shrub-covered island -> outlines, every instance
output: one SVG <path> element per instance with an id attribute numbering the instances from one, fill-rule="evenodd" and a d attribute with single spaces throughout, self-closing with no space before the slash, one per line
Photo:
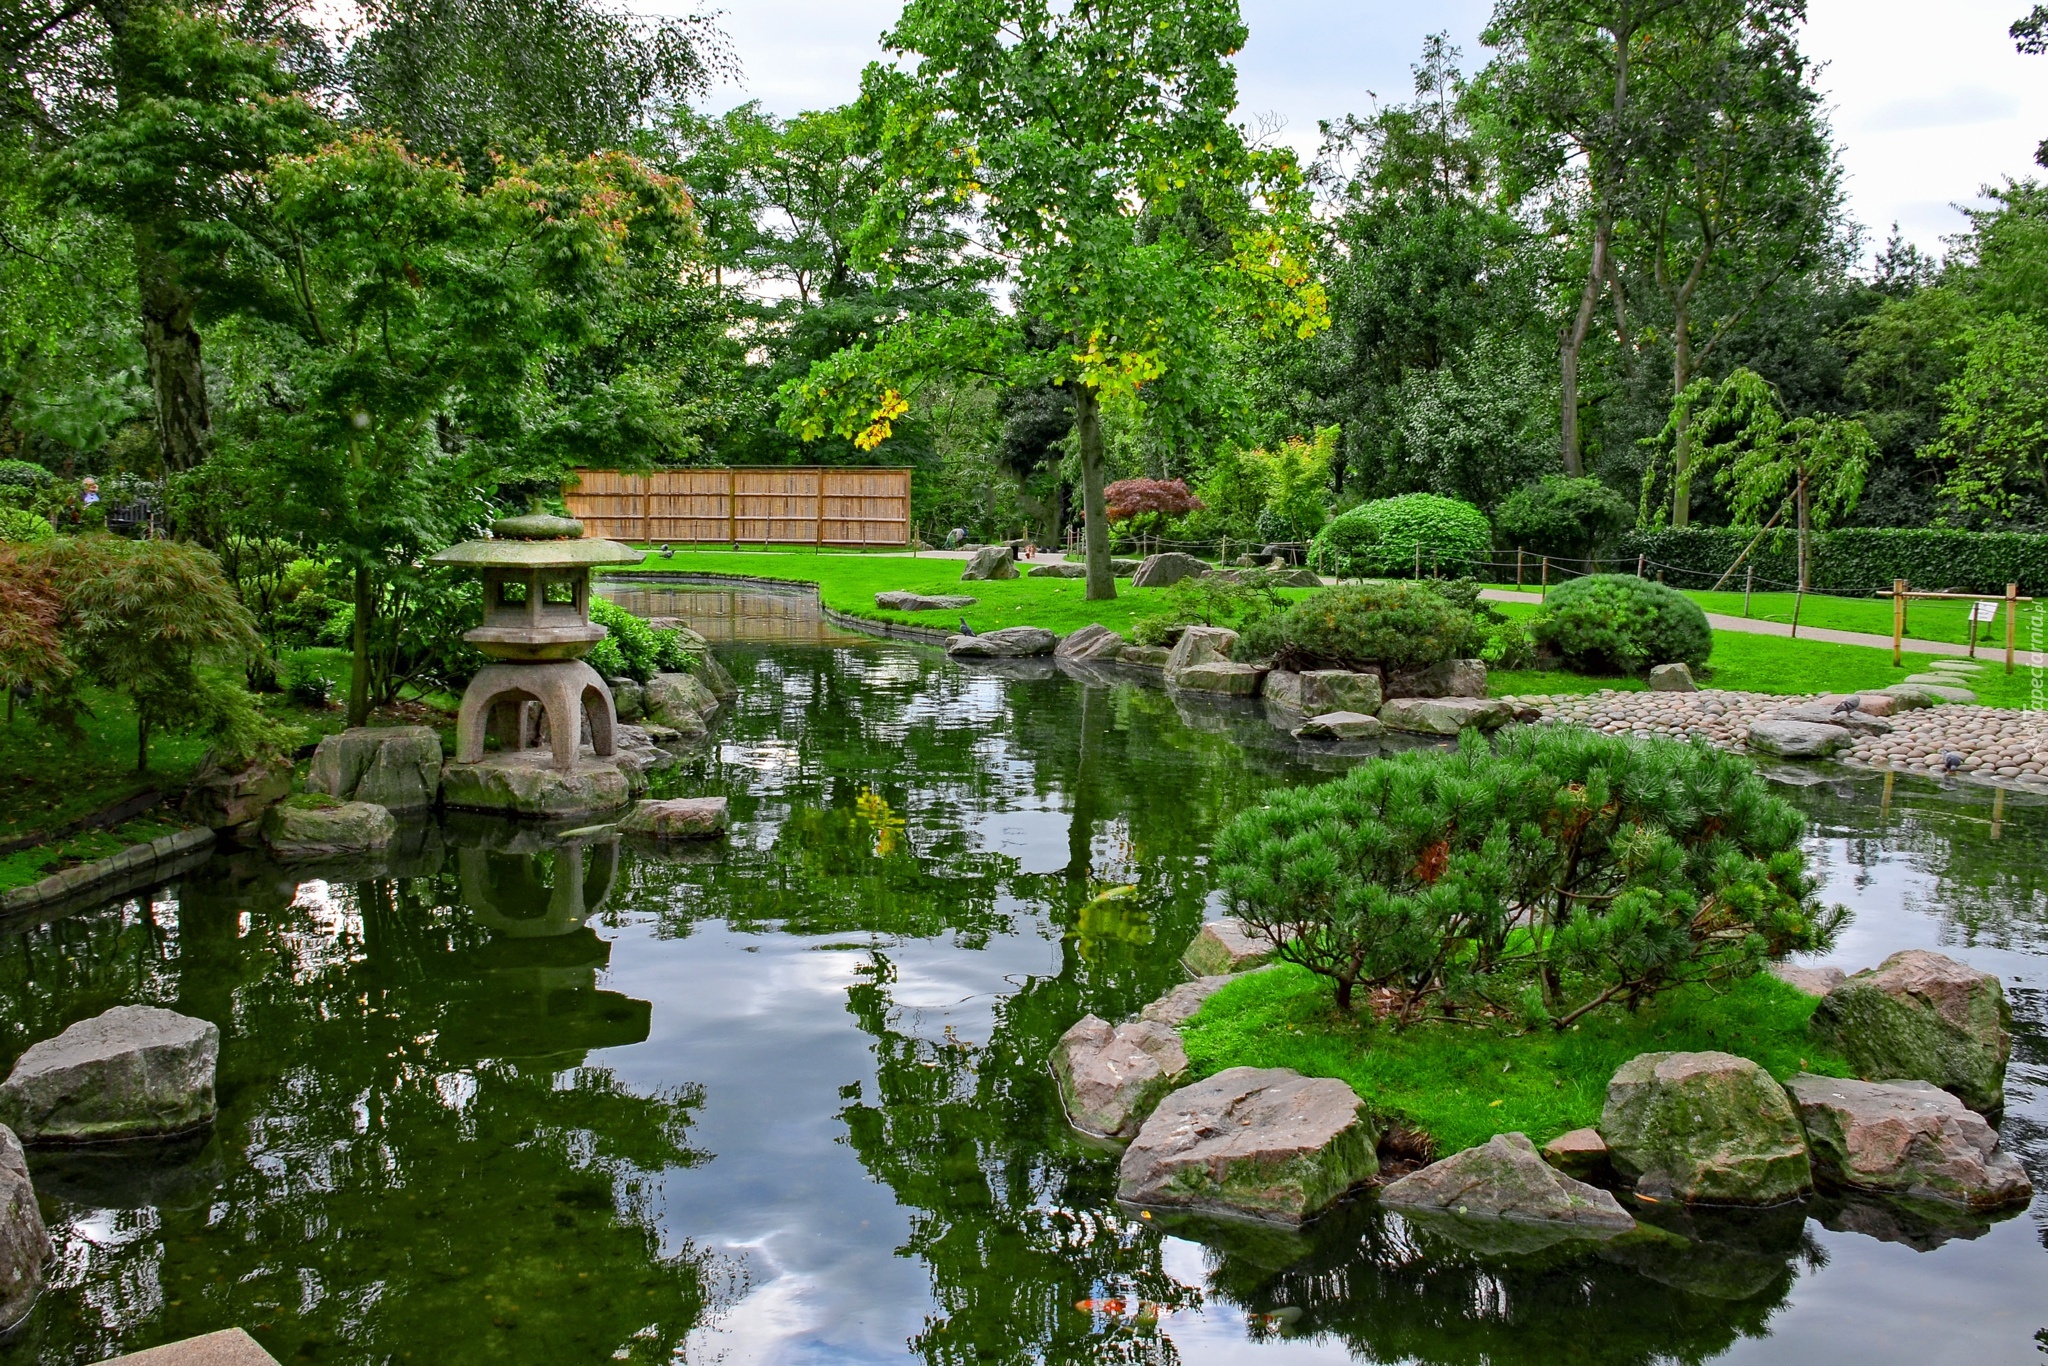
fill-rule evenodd
<path id="1" fill-rule="evenodd" d="M 1278 1066 L 1350 1080 L 1367 1100 L 1453 1150 L 1517 1128 L 1541 1139 L 1596 1119 L 1607 1080 L 1620 1063 L 1643 1051 L 1715 1049 L 1751 1058 L 1780 1077 L 1802 1070 L 1846 1074 L 1842 1063 L 1806 1036 L 1813 1000 L 1761 972 L 1768 960 L 1829 947 L 1848 913 L 1819 904 L 1800 844 L 1802 821 L 1741 758 L 1699 745 L 1635 741 L 1563 728 L 1529 728 L 1486 742 L 1472 735 L 1455 751 L 1419 751 L 1388 758 L 1316 787 L 1287 791 L 1236 819 L 1218 839 L 1217 869 L 1234 915 L 1255 934 L 1280 944 L 1281 967 L 1228 985 L 1186 1026 L 1189 1060 L 1202 1073 L 1239 1065 Z"/>

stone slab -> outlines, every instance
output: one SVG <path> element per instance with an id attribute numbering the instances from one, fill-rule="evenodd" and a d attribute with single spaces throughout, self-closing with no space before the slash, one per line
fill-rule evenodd
<path id="1" fill-rule="evenodd" d="M 278 1362 L 241 1328 L 233 1328 L 105 1360 L 96 1366 L 279 1366 Z"/>

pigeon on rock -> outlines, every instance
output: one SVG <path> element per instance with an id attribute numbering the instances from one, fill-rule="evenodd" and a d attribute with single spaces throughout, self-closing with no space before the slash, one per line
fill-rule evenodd
<path id="1" fill-rule="evenodd" d="M 1944 772 L 1948 774 L 1953 774 L 1959 770 L 1965 760 L 1965 756 L 1959 752 L 1953 751 L 1947 751 L 1942 756 Z"/>
<path id="2" fill-rule="evenodd" d="M 963 615 L 960 620 L 960 634 L 967 636 L 973 636 L 977 634 L 969 624 Z"/>

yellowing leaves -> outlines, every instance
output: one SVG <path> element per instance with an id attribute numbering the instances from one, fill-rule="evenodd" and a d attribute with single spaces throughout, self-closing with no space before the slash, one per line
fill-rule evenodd
<path id="1" fill-rule="evenodd" d="M 854 446 L 863 451 L 872 451 L 893 434 L 893 421 L 908 412 L 909 404 L 902 394 L 892 387 L 884 391 L 880 403 L 869 415 L 869 424 L 853 437 Z"/>

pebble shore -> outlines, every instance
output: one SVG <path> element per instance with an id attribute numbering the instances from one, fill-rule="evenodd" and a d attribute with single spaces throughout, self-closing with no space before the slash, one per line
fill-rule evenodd
<path id="1" fill-rule="evenodd" d="M 1866 768 L 1942 776 L 1945 753 L 1961 754 L 1960 774 L 1976 782 L 2048 792 L 2048 712 L 1948 703 L 1919 709 L 1902 709 L 1881 720 L 1885 733 L 1859 734 L 1835 761 Z M 1696 692 L 1622 692 L 1607 690 L 1592 694 L 1511 697 L 1504 700 L 1539 711 L 1544 721 L 1580 725 L 1610 734 L 1688 739 L 1698 736 L 1722 748 L 1746 753 L 1749 723 L 1817 703 L 1830 706 L 1846 694 L 1793 696 L 1704 689 Z M 1950 682 L 1966 687 L 1971 679 L 1966 668 L 1952 667 Z"/>

